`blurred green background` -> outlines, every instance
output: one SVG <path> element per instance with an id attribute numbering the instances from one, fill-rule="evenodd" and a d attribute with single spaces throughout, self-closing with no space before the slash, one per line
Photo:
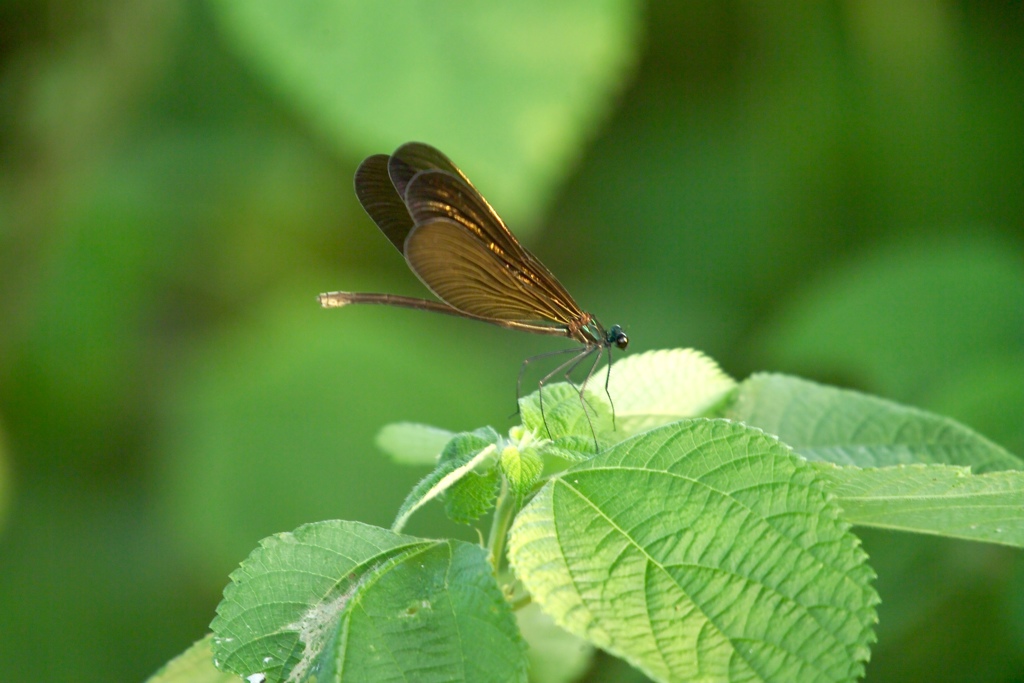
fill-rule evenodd
<path id="1" fill-rule="evenodd" d="M 377 453 L 372 437 L 387 422 L 412 419 L 451 429 L 509 428 L 519 362 L 560 342 L 417 312 L 375 308 L 322 311 L 314 295 L 332 289 L 425 293 L 353 198 L 352 175 L 362 157 L 420 139 L 446 151 L 587 310 L 628 330 L 632 352 L 693 345 L 714 357 L 736 378 L 760 369 L 793 372 L 949 414 L 1024 456 L 1024 11 L 1020 2 L 854 0 L 828 3 L 543 1 L 505 3 L 304 1 L 8 0 L 0 4 L 0 674 L 5 681 L 138 681 L 204 634 L 229 573 L 263 536 L 323 518 L 342 518 L 386 525 L 420 472 L 396 467 Z M 868 681 L 1024 681 L 1024 552 L 872 531 L 862 534 L 884 599 Z M 410 533 L 477 535 L 446 524 L 435 510 L 414 521 Z M 602 659 L 591 680 L 639 680 L 626 668 Z"/>

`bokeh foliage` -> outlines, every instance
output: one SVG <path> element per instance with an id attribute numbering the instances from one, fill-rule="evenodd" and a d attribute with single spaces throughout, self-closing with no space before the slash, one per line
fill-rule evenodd
<path id="1" fill-rule="evenodd" d="M 418 137 L 447 151 L 588 310 L 626 327 L 634 349 L 697 346 L 737 378 L 760 368 L 851 386 L 956 417 L 1021 456 L 1024 447 L 1024 19 L 1019 3 L 940 2 L 755 3 L 523 2 L 468 12 L 461 3 L 9 0 L 0 7 L 0 640 L 0 667 L 7 680 L 139 681 L 204 634 L 228 574 L 264 536 L 330 517 L 387 525 L 420 471 L 398 468 L 379 455 L 372 440 L 380 425 L 405 419 L 463 431 L 488 424 L 507 429 L 519 359 L 556 346 L 545 340 L 409 311 L 317 309 L 315 293 L 340 288 L 421 295 L 423 290 L 355 203 L 350 178 L 361 157 Z M 883 602 L 868 681 L 1020 680 L 1024 665 L 1024 560 L 1011 550 L 880 532 L 862 532 Z M 427 515 L 413 519 L 409 534 L 475 536 Z M 592 680 L 627 680 L 630 674 L 608 668 Z"/>

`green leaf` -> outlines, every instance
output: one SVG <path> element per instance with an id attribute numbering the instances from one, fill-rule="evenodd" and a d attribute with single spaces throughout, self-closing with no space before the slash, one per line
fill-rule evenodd
<path id="1" fill-rule="evenodd" d="M 486 514 L 494 505 L 500 489 L 501 478 L 499 470 L 491 466 L 484 472 L 471 471 L 455 482 L 444 494 L 444 503 L 446 515 L 454 522 L 462 524 L 470 524 Z"/>
<path id="2" fill-rule="evenodd" d="M 386 424 L 376 436 L 376 445 L 396 462 L 411 465 L 433 465 L 437 462 L 444 447 L 456 433 L 428 425 L 406 422 Z"/>
<path id="3" fill-rule="evenodd" d="M 353 522 L 330 521 L 302 526 L 295 531 L 266 538 L 232 576 L 212 625 L 215 636 L 214 653 L 223 669 L 245 676 L 263 672 L 270 683 L 286 680 L 331 682 L 354 681 L 526 681 L 525 650 L 509 609 L 493 577 L 483 549 L 463 542 L 420 539 Z"/>
<path id="4" fill-rule="evenodd" d="M 726 398 L 736 385 L 735 381 L 723 372 L 713 360 L 693 349 L 672 349 L 630 355 L 614 364 L 609 381 L 609 389 L 613 398 L 617 429 L 627 436 L 658 426 L 690 417 L 709 416 Z"/>
<path id="5" fill-rule="evenodd" d="M 546 443 L 536 449 L 544 456 L 552 456 L 568 463 L 574 463 L 584 461 L 597 452 L 593 440 L 577 436 L 558 438 L 557 443 Z"/>
<path id="6" fill-rule="evenodd" d="M 470 482 L 455 493 L 455 503 L 446 502 L 446 512 L 457 521 L 473 521 L 489 509 L 496 495 L 497 476 L 481 477 L 473 471 L 479 468 L 487 474 L 488 467 L 496 460 L 496 445 L 501 437 L 492 428 L 482 428 L 473 432 L 461 433 L 452 438 L 446 446 L 435 469 L 417 484 L 403 502 L 392 526 L 392 531 L 399 532 L 413 513 L 428 502 L 448 492 L 453 492 L 466 479 Z"/>
<path id="7" fill-rule="evenodd" d="M 509 558 L 523 585 L 560 626 L 627 660 L 657 681 L 852 681 L 862 674 L 871 640 L 877 597 L 870 585 L 873 574 L 856 539 L 839 519 L 840 509 L 829 500 L 813 468 L 772 437 L 736 422 L 700 419 L 676 423 L 646 432 L 570 469 L 548 483 L 515 520 L 509 545 Z"/>
<path id="8" fill-rule="evenodd" d="M 558 383 L 543 387 L 542 391 L 535 392 L 519 400 L 519 411 L 523 426 L 542 439 L 549 439 L 555 448 L 553 452 L 563 449 L 591 454 L 595 452 L 595 435 L 600 445 L 611 441 L 612 427 L 611 407 L 606 396 L 588 388 L 584 393 L 585 401 L 581 400 L 579 389 L 568 383 Z"/>
<path id="9" fill-rule="evenodd" d="M 211 634 L 198 641 L 182 653 L 173 659 L 148 679 L 146 683 L 238 683 L 238 677 L 231 673 L 220 671 L 215 667 L 212 646 L 213 638 Z"/>
<path id="10" fill-rule="evenodd" d="M 639 34 L 639 3 L 629 0 L 573 0 L 569 2 L 467 3 L 438 0 L 430 2 L 279 2 L 264 0 L 222 0 L 212 3 L 227 39 L 288 102 L 341 149 L 364 154 L 386 152 L 413 138 L 438 145 L 457 162 L 502 212 L 519 219 L 531 219 L 606 112 L 636 59 Z"/>
<path id="11" fill-rule="evenodd" d="M 477 520 L 493 507 L 499 491 L 501 481 L 499 470 L 494 466 L 498 458 L 490 455 L 495 452 L 492 447 L 500 441 L 496 431 L 489 427 L 484 427 L 453 439 L 442 453 L 439 462 L 450 466 L 463 467 L 465 463 L 477 463 L 444 491 L 445 512 L 449 518 L 457 523 L 468 524 Z M 483 459 L 480 454 L 486 452 L 489 456 Z"/>
<path id="12" fill-rule="evenodd" d="M 1024 468 L 1024 463 L 1000 447 L 953 420 L 854 391 L 825 386 L 801 379 L 776 374 L 757 374 L 743 382 L 733 404 L 727 411 L 727 416 L 762 429 L 777 436 L 801 455 L 809 459 L 863 467 L 879 467 L 902 464 L 931 463 L 969 466 L 976 472 Z"/>
<path id="13" fill-rule="evenodd" d="M 544 463 L 542 458 L 535 448 L 519 448 L 510 444 L 502 450 L 500 461 L 501 469 L 509 483 L 512 490 L 518 495 L 522 495 L 528 492 L 540 478 L 544 467 Z"/>
<path id="14" fill-rule="evenodd" d="M 1024 547 L 1024 471 L 1008 471 L 973 475 L 968 468 L 943 465 L 903 465 L 881 468 L 840 467 L 823 463 L 818 466 L 822 477 L 830 482 L 830 489 L 843 510 L 843 517 L 853 524 Z"/>

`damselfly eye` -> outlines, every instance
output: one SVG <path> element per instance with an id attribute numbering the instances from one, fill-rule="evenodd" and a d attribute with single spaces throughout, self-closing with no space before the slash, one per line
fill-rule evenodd
<path id="1" fill-rule="evenodd" d="M 608 341 L 620 349 L 626 349 L 628 345 L 628 337 L 619 325 L 613 325 L 609 331 L 608 336 Z"/>

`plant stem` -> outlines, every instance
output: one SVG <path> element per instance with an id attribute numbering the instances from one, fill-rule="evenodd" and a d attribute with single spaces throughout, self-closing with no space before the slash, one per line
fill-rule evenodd
<path id="1" fill-rule="evenodd" d="M 526 607 L 532 604 L 532 596 L 528 593 L 510 602 L 510 607 L 512 611 L 517 611 Z"/>
<path id="2" fill-rule="evenodd" d="M 489 558 L 495 575 L 499 572 L 504 556 L 504 550 L 509 528 L 516 508 L 516 496 L 510 493 L 507 481 L 502 477 L 501 489 L 496 504 L 488 540 Z"/>

